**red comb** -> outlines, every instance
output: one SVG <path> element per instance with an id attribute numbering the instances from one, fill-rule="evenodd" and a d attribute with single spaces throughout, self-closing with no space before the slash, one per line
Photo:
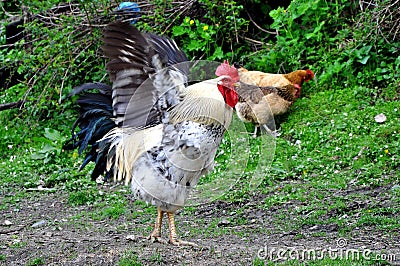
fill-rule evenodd
<path id="1" fill-rule="evenodd" d="M 308 74 L 312 77 L 310 78 L 314 78 L 314 73 L 309 69 L 306 70 L 307 74 Z"/>
<path id="2" fill-rule="evenodd" d="M 226 75 L 231 77 L 234 83 L 235 82 L 239 81 L 239 75 L 237 70 L 234 66 L 230 66 L 229 62 L 228 60 L 224 60 L 224 62 L 219 65 L 215 73 L 218 76 L 222 76 Z"/>

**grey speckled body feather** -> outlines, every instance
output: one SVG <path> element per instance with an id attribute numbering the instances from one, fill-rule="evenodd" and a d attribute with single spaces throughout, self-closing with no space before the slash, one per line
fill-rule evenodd
<path id="1" fill-rule="evenodd" d="M 186 121 L 176 124 L 163 124 L 138 131 L 126 128 L 112 130 L 105 138 L 109 140 L 115 148 L 115 153 L 108 158 L 108 169 L 113 168 L 115 181 L 120 181 L 130 185 L 135 196 L 160 208 L 165 211 L 173 212 L 184 205 L 191 188 L 195 186 L 201 176 L 213 168 L 215 154 L 225 131 L 223 125 L 205 125 L 190 121 Z"/>

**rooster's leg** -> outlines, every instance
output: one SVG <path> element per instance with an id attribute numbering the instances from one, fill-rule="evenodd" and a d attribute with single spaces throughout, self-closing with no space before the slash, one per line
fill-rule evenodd
<path id="1" fill-rule="evenodd" d="M 178 239 L 178 237 L 176 231 L 175 223 L 174 218 L 174 213 L 168 212 L 167 213 L 169 226 L 170 236 L 170 243 L 178 246 L 183 245 L 198 246 L 198 245 L 192 242 L 189 242 Z"/>
<path id="2" fill-rule="evenodd" d="M 161 238 L 161 230 L 162 222 L 164 211 L 162 211 L 159 207 L 157 210 L 157 217 L 153 232 L 147 237 L 150 241 L 151 240 L 164 243 L 165 242 L 167 242 Z"/>

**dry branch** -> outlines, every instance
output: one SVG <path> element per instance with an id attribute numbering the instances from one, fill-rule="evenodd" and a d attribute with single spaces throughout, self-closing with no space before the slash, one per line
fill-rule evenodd
<path id="1" fill-rule="evenodd" d="M 356 28 L 363 28 L 367 25 L 371 25 L 374 24 L 369 36 L 373 34 L 376 38 L 380 37 L 384 39 L 386 42 L 390 43 L 394 41 L 396 42 L 400 41 L 400 37 L 398 33 L 400 26 L 400 0 L 392 1 L 372 0 L 374 1 L 359 1 L 359 6 L 362 12 L 360 17 L 356 24 Z"/>
<path id="2" fill-rule="evenodd" d="M 8 103 L 2 104 L 0 104 L 0 111 L 6 110 L 14 108 L 18 108 L 22 107 L 25 102 L 24 100 L 20 100 L 20 101 Z"/>

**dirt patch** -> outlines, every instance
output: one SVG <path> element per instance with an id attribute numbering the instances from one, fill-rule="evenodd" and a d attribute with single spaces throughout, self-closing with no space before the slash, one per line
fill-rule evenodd
<path id="1" fill-rule="evenodd" d="M 369 249 L 375 252 L 383 251 L 387 254 L 396 254 L 396 260 L 391 263 L 400 265 L 400 249 L 399 232 L 385 233 L 377 231 L 372 227 L 359 228 L 344 238 L 339 236 L 337 224 L 328 225 L 306 226 L 298 230 L 285 231 L 279 225 L 282 221 L 276 220 L 277 214 L 286 211 L 286 206 L 265 210 L 259 207 L 266 195 L 262 195 L 239 203 L 232 203 L 217 201 L 203 206 L 199 206 L 191 213 L 184 212 L 177 215 L 178 230 L 183 239 L 196 242 L 200 247 L 177 247 L 166 244 L 154 243 L 138 237 L 150 233 L 149 225 L 155 218 L 155 214 L 143 212 L 140 217 L 134 218 L 132 210 L 116 219 L 107 219 L 101 220 L 79 215 L 93 211 L 91 206 L 73 207 L 67 203 L 67 194 L 62 192 L 48 194 L 33 191 L 31 196 L 23 199 L 2 212 L 0 231 L 0 254 L 4 255 L 0 261 L 0 265 L 24 265 L 38 258 L 46 265 L 117 265 L 124 257 L 148 265 L 251 265 L 256 261 L 266 259 L 269 251 L 281 249 L 291 250 L 332 249 L 337 248 L 338 240 L 343 240 L 346 248 Z M 239 208 L 243 210 L 240 215 L 234 212 Z M 134 240 L 126 238 L 130 235 L 135 235 Z M 287 216 L 287 223 L 295 218 Z M 245 219 L 245 223 L 238 223 L 240 219 Z M 222 234 L 216 234 L 220 229 Z"/>

